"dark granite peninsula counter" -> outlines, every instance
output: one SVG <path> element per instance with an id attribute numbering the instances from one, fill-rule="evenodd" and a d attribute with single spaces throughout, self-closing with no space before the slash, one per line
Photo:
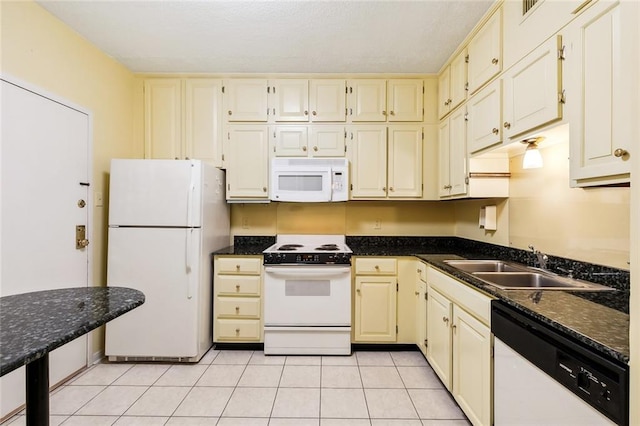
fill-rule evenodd
<path id="1" fill-rule="evenodd" d="M 267 248 L 274 244 L 275 244 L 276 236 L 235 236 L 233 245 L 223 248 L 212 253 L 212 255 L 260 255 Z"/>

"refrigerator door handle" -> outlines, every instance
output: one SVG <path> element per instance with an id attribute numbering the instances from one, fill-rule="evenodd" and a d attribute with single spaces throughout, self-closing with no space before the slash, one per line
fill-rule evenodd
<path id="1" fill-rule="evenodd" d="M 187 298 L 190 299 L 193 297 L 192 288 L 192 280 L 190 275 L 192 270 L 191 264 L 192 252 L 191 254 L 192 240 L 193 239 L 192 234 L 194 230 L 193 228 L 186 230 L 186 242 L 185 246 L 186 250 L 185 254 L 187 285 Z"/>
<path id="2" fill-rule="evenodd" d="M 195 165 L 191 161 L 190 180 L 188 189 L 187 206 L 187 227 L 193 227 L 193 201 L 195 189 L 194 172 Z"/>

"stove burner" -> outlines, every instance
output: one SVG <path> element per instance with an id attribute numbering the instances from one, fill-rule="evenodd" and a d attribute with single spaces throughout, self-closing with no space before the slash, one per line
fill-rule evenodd
<path id="1" fill-rule="evenodd" d="M 285 244 L 277 248 L 278 251 L 293 251 L 297 249 L 298 248 L 303 247 L 302 245 L 298 244 Z"/>
<path id="2" fill-rule="evenodd" d="M 335 251 L 339 250 L 339 247 L 335 244 L 323 244 L 315 249 L 315 250 L 326 251 Z"/>

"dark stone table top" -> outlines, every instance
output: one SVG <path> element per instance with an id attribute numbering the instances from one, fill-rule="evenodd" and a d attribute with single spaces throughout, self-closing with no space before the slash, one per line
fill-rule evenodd
<path id="1" fill-rule="evenodd" d="M 125 313 L 143 304 L 145 299 L 144 294 L 137 290 L 121 287 L 80 287 L 32 292 L 3 297 L 0 298 L 0 377 L 18 368 L 42 357 L 51 351 Z"/>

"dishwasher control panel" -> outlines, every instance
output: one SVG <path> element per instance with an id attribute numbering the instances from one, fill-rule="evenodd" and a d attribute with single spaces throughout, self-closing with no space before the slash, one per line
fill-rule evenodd
<path id="1" fill-rule="evenodd" d="M 608 368 L 600 364 L 596 366 L 589 360 L 582 360 L 575 355 L 570 355 L 561 349 L 557 349 L 555 378 L 566 387 L 613 420 L 620 421 L 619 414 L 622 410 L 622 399 L 625 393 L 623 388 L 625 380 L 616 369 Z"/>

